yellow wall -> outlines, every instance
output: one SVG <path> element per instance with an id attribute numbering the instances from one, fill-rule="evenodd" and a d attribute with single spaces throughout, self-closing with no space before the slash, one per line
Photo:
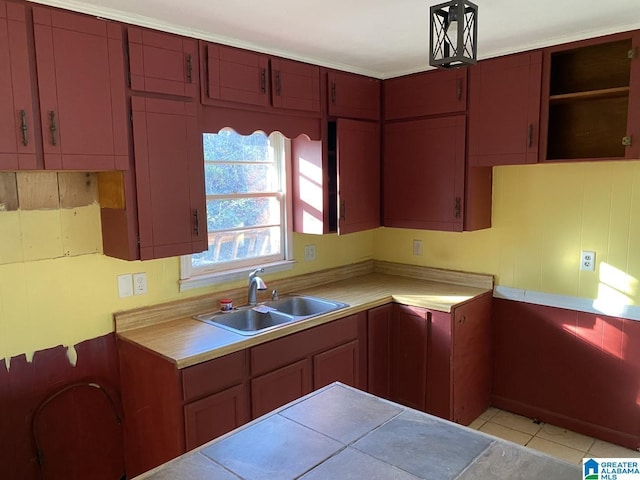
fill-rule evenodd
<path id="1" fill-rule="evenodd" d="M 492 228 L 484 231 L 457 233 L 396 229 L 380 229 L 376 234 L 374 255 L 376 259 L 444 268 L 494 274 L 498 285 L 542 292 L 595 299 L 606 293 L 622 295 L 629 304 L 640 305 L 640 294 L 637 283 L 640 278 L 640 162 L 636 161 L 548 164 L 494 168 Z M 579 271 L 580 250 L 596 250 L 597 271 Z M 422 239 L 424 256 L 412 256 L 412 239 Z M 429 195 L 427 181 L 424 194 Z"/>
<path id="2" fill-rule="evenodd" d="M 640 277 L 640 161 L 502 167 L 494 168 L 493 228 L 477 232 L 453 233 L 383 228 L 352 235 L 294 236 L 295 259 L 303 259 L 304 245 L 316 244 L 317 260 L 310 262 L 299 261 L 292 271 L 264 276 L 268 279 L 305 273 L 373 258 L 390 261 L 493 274 L 498 285 L 596 299 L 606 288 L 622 296 L 630 303 L 640 305 L 637 281 Z M 239 284 L 193 290 L 181 294 L 178 289 L 179 263 L 178 258 L 141 262 L 125 262 L 101 255 L 99 212 L 98 204 L 82 208 L 38 211 L 0 212 L 0 358 L 7 358 L 63 344 L 68 346 L 112 331 L 111 312 L 207 293 Z M 117 274 L 147 272 L 149 294 L 120 299 L 117 292 Z M 579 253 L 583 250 L 597 251 L 597 272 L 580 272 Z M 422 239 L 424 252 L 422 256 L 412 256 L 412 239 Z"/>

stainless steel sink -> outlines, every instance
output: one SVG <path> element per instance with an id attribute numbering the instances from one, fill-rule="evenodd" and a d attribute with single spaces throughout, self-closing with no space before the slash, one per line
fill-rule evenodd
<path id="1" fill-rule="evenodd" d="M 300 295 L 286 295 L 277 300 L 263 303 L 253 307 L 247 306 L 228 312 L 219 311 L 196 315 L 192 318 L 244 335 L 253 335 L 316 316 L 350 306 L 348 304 L 315 297 Z"/>
<path id="2" fill-rule="evenodd" d="M 280 312 L 295 316 L 309 317 L 330 312 L 342 308 L 349 306 L 343 303 L 310 296 L 296 295 L 289 295 L 274 301 L 265 303 Z"/>

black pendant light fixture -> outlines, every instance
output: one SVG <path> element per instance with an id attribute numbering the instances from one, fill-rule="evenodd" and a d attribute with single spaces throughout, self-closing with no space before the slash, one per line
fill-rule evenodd
<path id="1" fill-rule="evenodd" d="M 477 63 L 477 28 L 478 6 L 471 2 L 454 0 L 430 7 L 430 38 L 429 65 L 441 68 L 452 68 L 467 65 L 471 65 Z"/>

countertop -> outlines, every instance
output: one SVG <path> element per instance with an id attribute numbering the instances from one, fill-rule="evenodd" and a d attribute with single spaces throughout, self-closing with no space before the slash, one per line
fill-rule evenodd
<path id="1" fill-rule="evenodd" d="M 573 480 L 580 477 L 581 468 L 535 451 L 397 404 L 340 384 L 336 383 L 310 394 L 148 472 L 136 478 L 140 480 L 199 479 L 222 480 L 255 479 L 299 479 L 310 480 L 339 479 L 396 480 L 439 479 L 475 480 L 502 479 L 514 480 L 535 479 Z"/>
<path id="2" fill-rule="evenodd" d="M 392 302 L 399 303 L 446 312 L 450 312 L 456 305 L 462 304 L 478 296 L 492 291 L 491 289 L 381 273 L 370 273 L 309 288 L 304 288 L 290 293 L 306 294 L 347 303 L 350 307 L 284 326 L 280 328 L 252 336 L 245 336 L 193 319 L 190 315 L 135 328 L 121 330 L 116 327 L 116 331 L 121 338 L 134 343 L 158 354 L 172 362 L 180 369 L 222 356 L 249 347 L 337 319 Z M 171 312 L 166 310 L 165 315 L 171 319 Z M 206 313 L 201 311 L 192 313 Z"/>

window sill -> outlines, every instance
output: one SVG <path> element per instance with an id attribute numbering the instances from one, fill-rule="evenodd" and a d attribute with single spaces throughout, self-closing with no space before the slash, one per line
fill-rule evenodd
<path id="1" fill-rule="evenodd" d="M 242 280 L 247 278 L 252 271 L 259 267 L 265 268 L 265 273 L 279 272 L 291 270 L 296 262 L 295 260 L 284 260 L 284 261 L 262 264 L 258 266 L 246 267 L 233 270 L 228 270 L 223 272 L 200 275 L 189 278 L 179 280 L 179 291 L 181 292 L 194 289 L 236 280 Z"/>

